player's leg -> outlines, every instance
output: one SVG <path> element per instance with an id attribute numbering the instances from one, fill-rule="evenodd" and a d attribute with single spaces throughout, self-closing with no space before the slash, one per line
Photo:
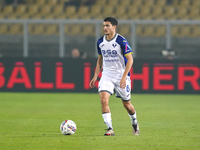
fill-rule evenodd
<path id="1" fill-rule="evenodd" d="M 114 135 L 114 133 L 112 123 L 111 114 L 109 106 L 109 100 L 110 94 L 107 92 L 100 92 L 99 95 L 100 95 L 101 103 L 102 116 L 105 124 L 107 125 L 107 132 L 103 135 L 109 136 Z"/>
<path id="2" fill-rule="evenodd" d="M 132 105 L 130 100 L 128 101 L 126 101 L 122 100 L 123 105 L 124 107 L 127 111 L 129 115 L 129 116 L 133 116 L 132 119 L 133 117 L 132 121 L 135 122 L 137 121 L 136 118 L 137 120 L 136 116 L 136 112 L 134 106 Z"/>
<path id="3" fill-rule="evenodd" d="M 99 87 L 98 88 L 101 101 L 101 107 L 102 115 L 104 122 L 107 126 L 108 131 L 103 135 L 114 135 L 114 133 L 112 123 L 111 114 L 109 106 L 109 101 L 110 95 L 112 95 L 114 91 L 113 92 L 114 86 L 113 84 L 110 80 L 104 76 L 103 76 L 100 81 L 99 83 Z"/>
<path id="4" fill-rule="evenodd" d="M 133 132 L 131 132 L 135 135 L 139 135 L 140 131 L 139 130 L 139 124 L 138 124 L 136 112 L 134 106 L 132 105 L 130 100 L 128 101 L 124 101 L 122 98 L 122 102 L 125 109 L 126 109 L 131 120 L 131 123 L 133 128 Z"/>
<path id="5" fill-rule="evenodd" d="M 122 102 L 125 109 L 127 110 L 128 114 L 130 117 L 133 128 L 133 134 L 138 135 L 139 133 L 139 126 L 137 120 L 136 112 L 134 107 L 131 103 L 130 98 L 131 100 L 131 83 L 129 77 L 127 77 L 126 81 L 126 85 L 125 89 L 120 88 L 120 86 L 118 83 L 115 87 L 116 92 L 116 96 L 122 99 Z"/>
<path id="6" fill-rule="evenodd" d="M 101 101 L 101 108 L 102 114 L 106 113 L 110 113 L 109 102 L 110 93 L 104 91 L 99 93 Z"/>

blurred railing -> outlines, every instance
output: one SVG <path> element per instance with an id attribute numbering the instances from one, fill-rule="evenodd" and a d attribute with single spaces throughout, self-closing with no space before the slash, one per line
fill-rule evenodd
<path id="1" fill-rule="evenodd" d="M 59 35 L 57 36 L 58 44 L 57 43 L 58 54 L 57 56 L 61 58 L 65 57 L 66 44 L 65 43 L 66 37 L 65 33 L 64 28 L 66 24 L 93 24 L 95 27 L 95 33 L 93 37 L 94 41 L 92 42 L 94 43 L 89 45 L 89 49 L 92 49 L 89 51 L 93 51 L 93 54 L 90 55 L 93 56 L 97 57 L 96 45 L 96 41 L 102 36 L 101 31 L 103 27 L 102 26 L 102 20 L 50 20 L 43 20 L 45 19 L 39 20 L 34 20 L 30 19 L 26 20 L 22 20 L 18 19 L 14 20 L 10 19 L 0 19 L 0 24 L 16 24 L 18 23 L 23 24 L 23 33 L 22 37 L 23 41 L 21 42 L 23 43 L 22 50 L 23 48 L 22 56 L 25 57 L 31 57 L 30 48 L 30 35 L 28 30 L 28 26 L 31 24 L 58 24 L 59 26 Z M 174 25 L 200 25 L 200 20 L 196 21 L 186 20 L 188 21 L 174 20 L 123 20 L 119 20 L 119 25 L 123 25 L 127 24 L 131 26 L 130 36 L 128 39 L 133 51 L 133 55 L 136 59 L 138 52 L 138 47 L 137 49 L 138 40 L 137 42 L 138 37 L 136 33 L 137 24 L 138 25 L 162 25 L 166 26 L 166 35 L 164 38 L 164 43 L 165 47 L 162 48 L 165 49 L 172 49 L 172 42 L 171 27 Z M 2 35 L 3 36 L 0 40 L 2 43 L 1 39 L 6 39 L 3 37 L 7 37 Z M 87 40 L 86 42 L 83 44 L 87 44 Z"/>

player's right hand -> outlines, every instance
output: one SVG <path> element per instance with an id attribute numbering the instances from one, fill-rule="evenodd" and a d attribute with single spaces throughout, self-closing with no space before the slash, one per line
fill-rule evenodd
<path id="1" fill-rule="evenodd" d="M 95 87 L 95 83 L 97 79 L 98 78 L 93 77 L 93 78 L 90 82 L 89 84 L 91 88 L 94 88 Z"/>

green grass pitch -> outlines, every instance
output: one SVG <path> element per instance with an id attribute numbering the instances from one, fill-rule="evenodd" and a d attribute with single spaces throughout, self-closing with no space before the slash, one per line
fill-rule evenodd
<path id="1" fill-rule="evenodd" d="M 195 150 L 200 149 L 200 95 L 192 95 L 148 94 L 133 94 L 131 100 L 137 111 L 137 115 L 140 126 L 141 135 L 135 136 L 131 135 L 132 130 L 129 116 L 123 107 L 120 99 L 115 98 L 115 96 L 111 96 L 110 101 L 110 105 L 112 116 L 114 130 L 116 135 L 111 137 L 107 137 L 103 136 L 106 128 L 101 115 L 101 109 L 99 96 L 98 94 L 66 93 L 57 93 L 53 94 L 45 93 L 0 93 L 0 150 L 41 150 L 39 149 L 57 150 L 63 149 L 70 150 L 144 150 L 142 149 L 149 150 Z M 72 119 L 77 125 L 77 130 L 74 135 L 66 136 L 62 135 L 60 131 L 60 124 L 66 119 Z"/>

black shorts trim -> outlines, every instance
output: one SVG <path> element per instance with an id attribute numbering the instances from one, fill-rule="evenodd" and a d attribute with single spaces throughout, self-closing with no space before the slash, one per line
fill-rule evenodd
<path id="1" fill-rule="evenodd" d="M 124 101 L 130 101 L 130 99 L 128 100 L 123 100 L 120 96 L 116 96 L 117 98 L 121 98 L 123 102 Z"/>
<path id="2" fill-rule="evenodd" d="M 106 92 L 110 94 L 111 96 L 112 94 L 112 93 L 106 90 L 103 90 L 99 91 L 99 93 L 104 92 Z"/>

